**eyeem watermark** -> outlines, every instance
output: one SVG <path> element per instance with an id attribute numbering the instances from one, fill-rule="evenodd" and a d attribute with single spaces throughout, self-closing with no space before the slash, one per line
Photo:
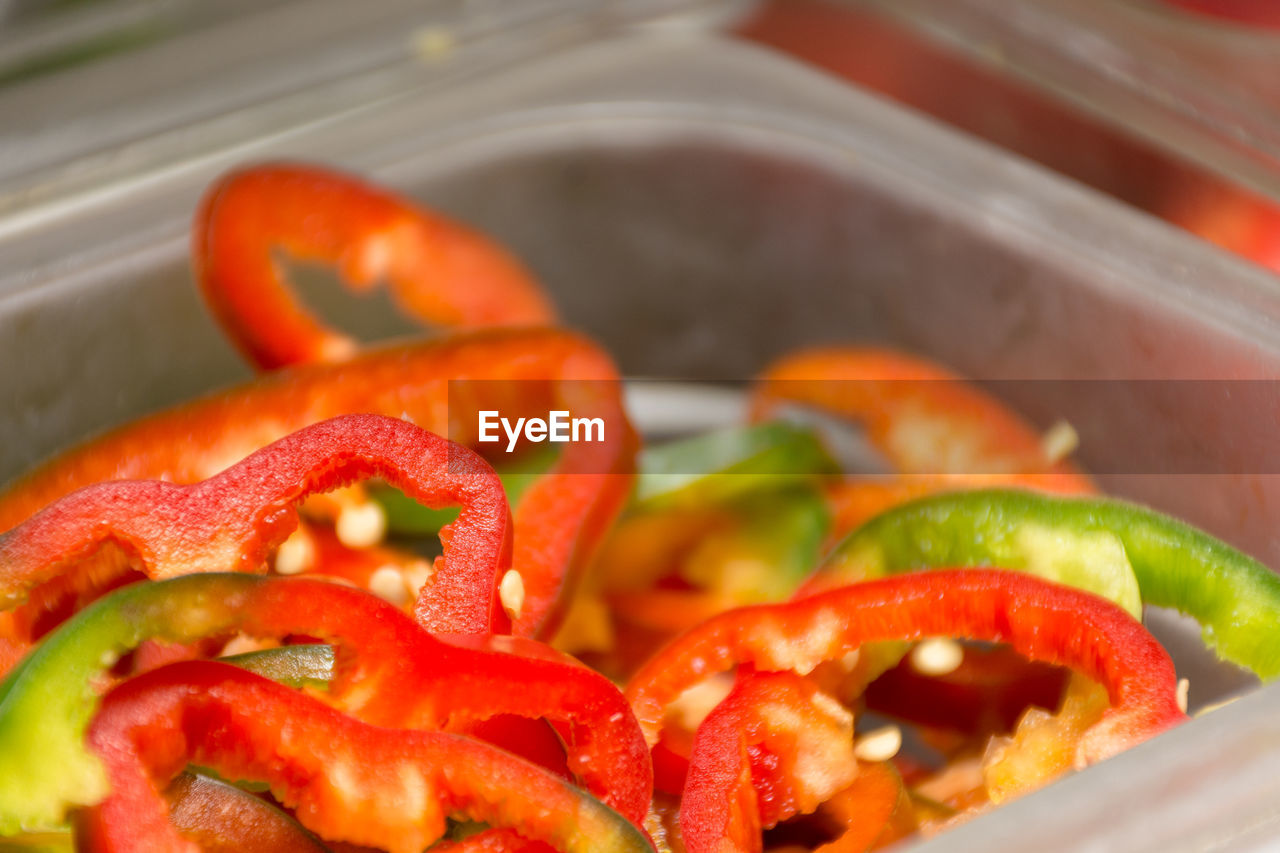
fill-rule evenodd
<path id="1" fill-rule="evenodd" d="M 603 418 L 572 417 L 568 410 L 556 410 L 549 412 L 546 419 L 536 417 L 515 419 L 514 424 L 495 410 L 483 410 L 478 412 L 478 441 L 482 443 L 498 443 L 505 436 L 507 440 L 507 453 L 512 452 L 521 438 L 536 443 L 547 441 L 554 443 L 583 442 L 604 442 L 605 424 Z"/>

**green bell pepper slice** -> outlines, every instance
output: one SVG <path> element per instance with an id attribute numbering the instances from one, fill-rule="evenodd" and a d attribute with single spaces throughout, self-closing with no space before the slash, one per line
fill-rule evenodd
<path id="1" fill-rule="evenodd" d="M 100 760 L 85 747 L 85 732 L 99 702 L 95 683 L 123 654 L 151 638 L 177 643 L 188 643 L 235 627 L 241 621 L 237 611 L 246 594 L 265 579 L 246 575 L 193 575 L 160 583 L 142 582 L 125 587 L 89 606 L 48 637 L 0 683 L 0 836 L 58 827 L 70 806 L 94 804 L 107 794 L 108 785 Z"/>
<path id="2" fill-rule="evenodd" d="M 732 530 L 717 537 L 718 551 L 729 558 L 706 561 L 691 557 L 682 571 L 684 578 L 696 586 L 716 592 L 726 600 L 747 604 L 780 601 L 790 597 L 818 563 L 831 525 L 831 512 L 821 492 L 813 485 L 794 484 L 774 491 L 763 491 L 741 496 L 725 508 L 738 519 Z"/>
<path id="3" fill-rule="evenodd" d="M 311 687 L 326 690 L 332 680 L 335 656 L 333 647 L 326 644 L 302 644 L 267 649 L 222 657 L 222 661 L 263 676 L 284 685 L 296 688 Z"/>
<path id="4" fill-rule="evenodd" d="M 1111 499 L 1062 497 L 1014 490 L 982 490 L 929 496 L 886 511 L 851 533 L 826 560 L 821 573 L 849 579 L 946 566 L 993 566 L 1023 570 L 1106 596 L 1139 617 L 1141 603 L 1176 609 L 1200 622 L 1204 642 L 1223 659 L 1250 670 L 1266 681 L 1280 676 L 1280 577 L 1256 560 L 1188 524 L 1139 505 Z"/>
<path id="5" fill-rule="evenodd" d="M 714 431 L 645 448 L 639 456 L 639 470 L 632 507 L 641 510 L 722 503 L 760 489 L 774 489 L 811 479 L 818 475 L 838 473 L 838 468 L 814 429 L 782 421 L 776 421 Z"/>

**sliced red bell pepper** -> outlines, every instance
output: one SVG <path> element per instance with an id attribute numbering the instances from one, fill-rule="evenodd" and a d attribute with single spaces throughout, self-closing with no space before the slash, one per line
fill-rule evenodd
<path id="1" fill-rule="evenodd" d="M 511 714 L 497 714 L 487 717 L 474 716 L 470 721 L 464 719 L 451 726 L 451 730 L 470 735 L 504 749 L 567 778 L 573 778 L 568 766 L 565 744 L 553 726 L 545 719 L 524 717 Z M 327 691 L 334 677 L 334 648 L 324 644 L 307 644 L 283 646 L 218 658 L 223 661 L 291 687 L 311 687 Z M 440 655 L 448 670 L 449 654 Z M 535 684 L 539 674 L 536 670 L 530 673 Z M 583 745 L 579 739 L 574 741 L 575 747 Z M 573 659 L 564 658 L 565 662 L 576 663 Z"/>
<path id="2" fill-rule="evenodd" d="M 1072 770 L 1075 765 L 1074 745 L 1107 710 L 1108 696 L 1098 684 L 1077 676 L 1072 678 L 1061 702 L 1054 713 L 1038 708 L 1029 708 L 1020 719 L 1015 729 L 1007 736 L 997 736 L 987 742 L 981 762 L 982 783 L 980 793 L 987 803 L 997 804 L 1038 789 Z"/>
<path id="3" fill-rule="evenodd" d="M 278 800 L 294 810 L 299 821 L 321 837 L 384 848 L 396 853 L 415 853 L 444 835 L 448 815 L 462 815 L 494 825 L 515 828 L 527 838 L 545 841 L 565 851 L 640 851 L 653 849 L 641 830 L 621 815 L 564 780 L 470 737 L 438 732 L 393 730 L 364 724 L 304 694 L 226 664 L 202 661 L 175 664 L 124 682 L 108 695 L 89 732 L 89 742 L 108 768 L 112 791 L 105 801 L 80 813 L 76 830 L 91 849 L 104 851 L 189 850 L 170 824 L 165 804 L 156 789 L 191 762 L 212 768 L 227 778 L 265 780 Z"/>
<path id="4" fill-rule="evenodd" d="M 346 364 L 302 365 L 134 422 L 48 462 L 0 493 L 0 529 L 7 529 L 79 487 L 107 480 L 132 478 L 191 483 L 208 478 L 265 445 L 316 421 L 350 412 L 370 412 L 406 418 L 439 435 L 454 435 L 465 443 L 475 437 L 475 409 L 493 408 L 512 413 L 568 408 L 577 416 L 601 416 L 607 425 L 604 441 L 569 443 L 552 471 L 529 488 L 515 509 L 514 567 L 522 574 L 525 591 L 524 607 L 513 628 L 518 635 L 550 637 L 561 615 L 561 606 L 630 492 L 638 443 L 623 407 L 617 372 L 606 354 L 588 340 L 566 331 L 544 329 L 488 331 L 362 352 Z M 0 617 L 0 638 L 17 631 Z M 505 614 L 493 614 L 499 625 Z"/>
<path id="5" fill-rule="evenodd" d="M 305 634 L 336 644 L 333 675 L 328 694 L 330 702 L 372 724 L 393 727 L 465 729 L 502 714 L 545 718 L 570 725 L 569 765 L 590 789 L 637 823 L 644 818 L 652 791 L 652 773 L 642 735 L 622 694 L 606 679 L 529 640 L 510 638 L 474 639 L 473 643 L 498 643 L 516 653 L 448 643 L 423 631 L 398 608 L 364 591 L 321 581 L 233 574 L 206 574 L 130 586 L 90 606 L 47 638 L 0 686 L 0 834 L 55 825 L 69 806 L 91 804 L 105 793 L 101 767 L 84 749 L 83 734 L 96 702 L 98 684 L 118 657 L 147 637 L 187 643 L 204 636 L 239 631 L 258 638 Z"/>
<path id="6" fill-rule="evenodd" d="M 769 828 L 795 815 L 812 812 L 825 800 L 853 782 L 858 769 L 853 750 L 853 714 L 801 677 L 789 672 L 760 673 L 741 671 L 735 687 L 698 727 L 680 806 L 680 831 L 688 853 L 731 850 L 761 851 L 761 828 Z"/>
<path id="7" fill-rule="evenodd" d="M 1130 572 L 1136 588 L 1119 599 L 1134 613 L 1141 602 L 1176 609 L 1196 619 L 1202 625 L 1204 642 L 1224 659 L 1247 668 L 1266 681 L 1280 675 L 1280 577 L 1265 566 L 1215 538 L 1184 523 L 1141 506 L 1110 499 L 1072 498 L 1013 491 L 986 490 L 926 497 L 881 514 L 851 534 L 828 559 L 816 579 L 826 583 L 844 583 L 866 576 L 957 564 L 994 565 L 1029 571 L 1102 591 Z"/>
<path id="8" fill-rule="evenodd" d="M 333 264 L 348 287 L 364 292 L 382 280 L 388 284 L 400 308 L 423 324 L 440 326 L 541 325 L 555 322 L 555 312 L 537 284 L 514 256 L 482 234 L 356 178 L 316 166 L 297 164 L 267 164 L 235 171 L 211 185 L 200 205 L 192 229 L 193 262 L 201 292 L 225 330 L 253 364 L 266 370 L 300 362 L 344 360 L 359 348 L 354 340 L 325 326 L 301 304 L 289 285 L 276 255 L 279 251 L 296 261 Z"/>
<path id="9" fill-rule="evenodd" d="M 453 731 L 502 714 L 551 719 L 569 742 L 568 767 L 593 793 L 639 825 L 647 812 L 652 792 L 652 766 L 643 738 L 624 696 L 607 679 L 553 648 L 527 638 L 499 636 L 458 635 L 445 637 L 445 648 L 436 652 L 436 661 L 423 661 L 431 674 L 424 679 L 431 689 L 418 702 L 420 719 L 438 720 Z"/>
<path id="10" fill-rule="evenodd" d="M 1110 602 L 1085 592 L 1019 573 L 997 570 L 943 570 L 868 581 L 784 604 L 744 607 L 711 619 L 660 650 L 630 682 L 625 691 L 651 747 L 659 739 L 668 704 L 694 683 L 739 664 L 750 664 L 760 670 L 808 672 L 823 661 L 837 659 L 869 642 L 943 636 L 1007 643 L 1025 657 L 1075 667 L 1107 688 L 1113 704 L 1101 722 L 1087 732 L 1077 748 L 1077 762 L 1092 764 L 1186 719 L 1176 700 L 1176 676 L 1168 655 L 1137 621 Z"/>
<path id="11" fill-rule="evenodd" d="M 181 836 L 198 844 L 201 853 L 240 853 L 249 849 L 261 853 L 328 853 L 327 848 L 293 818 L 261 799 L 238 788 L 199 774 L 182 773 L 173 780 L 163 792 L 168 805 L 170 821 Z"/>
<path id="12" fill-rule="evenodd" d="M 9 607 L 19 603 L 27 590 L 73 568 L 75 561 L 110 543 L 126 550 L 154 579 L 205 571 L 263 571 L 268 553 L 286 538 L 298 521 L 292 506 L 306 497 L 363 477 L 379 476 L 429 506 L 461 505 L 460 517 L 442 533 L 444 553 L 419 595 L 417 618 L 427 629 L 463 632 L 504 631 L 510 625 L 497 596 L 498 583 L 510 560 L 510 516 L 497 474 L 474 453 L 404 421 L 375 415 L 346 415 L 307 427 L 274 443 L 202 483 L 183 485 L 159 481 L 113 481 L 86 487 L 58 501 L 0 537 L 0 593 Z"/>
<path id="13" fill-rule="evenodd" d="M 883 349 L 836 347 L 798 352 L 781 359 L 762 372 L 754 393 L 753 416 L 766 417 L 785 404 L 817 407 L 851 419 L 864 426 L 872 444 L 889 458 L 899 472 L 907 474 L 1018 474 L 1026 485 L 1058 491 L 1093 491 L 1090 482 L 1066 461 L 1050 458 L 1038 433 L 998 401 L 956 375 L 925 360 Z"/>
<path id="14" fill-rule="evenodd" d="M 775 829 L 767 838 L 769 851 L 776 853 L 863 853 L 886 846 L 917 831 L 916 807 L 899 773 L 891 762 L 860 763 L 853 783 L 824 802 L 815 814 L 802 818 L 798 823 Z"/>
<path id="15" fill-rule="evenodd" d="M 851 785 L 823 803 L 822 816 L 836 826 L 837 838 L 814 849 L 814 853 L 862 853 L 908 836 L 917 829 L 910 797 L 898 772 L 890 762 L 860 763 L 858 774 Z"/>

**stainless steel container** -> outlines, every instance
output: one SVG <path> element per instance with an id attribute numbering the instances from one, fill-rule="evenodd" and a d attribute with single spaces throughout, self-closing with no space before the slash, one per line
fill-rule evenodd
<path id="1" fill-rule="evenodd" d="M 1081 459 L 1118 491 L 1191 519 L 1274 564 L 1280 564 L 1280 484 L 1272 435 L 1279 399 L 1267 384 L 1224 418 L 1214 396 L 1169 399 L 1175 380 L 1271 379 L 1280 367 L 1280 287 L 1271 277 L 1107 199 L 766 52 L 687 30 L 658 29 L 613 39 L 582 41 L 511 66 L 492 66 L 443 87 L 412 57 L 381 69 L 383 84 L 366 102 L 190 149 L 166 147 L 163 169 L 149 164 L 101 171 L 85 184 L 60 184 L 0 217 L 0 473 L 7 478 L 54 449 L 114 423 L 247 375 L 198 302 L 188 272 L 186 230 L 199 191 L 217 172 L 247 159 L 306 158 L 365 172 L 489 231 L 523 256 L 546 283 L 570 323 L 600 338 L 631 375 L 739 380 L 796 345 L 855 340 L 889 343 L 937 358 L 994 386 L 1035 418 L 1070 417 L 1086 437 Z M 1203 850 L 1279 836 L 1280 690 L 1268 689 L 921 846 L 930 850 Z M 1200 703 L 1248 681 L 1195 652 L 1180 621 L 1153 613 L 1153 625 L 1169 639 Z M 317 296 L 373 337 L 404 330 L 384 304 L 356 312 L 331 286 Z M 1122 402 L 1057 380 L 1147 380 Z"/>
<path id="2" fill-rule="evenodd" d="M 1154 146 L 1274 198 L 1280 197 L 1280 30 L 1228 21 L 1182 10 L 1159 0 L 1039 0 L 1029 3 L 1018 0 L 853 0 L 854 4 L 870 6 L 907 23 L 992 68 L 1026 82 Z"/>

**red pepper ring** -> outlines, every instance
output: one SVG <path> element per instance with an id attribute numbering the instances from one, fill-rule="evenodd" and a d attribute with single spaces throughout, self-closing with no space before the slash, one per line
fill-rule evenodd
<path id="1" fill-rule="evenodd" d="M 515 509 L 516 538 L 513 559 L 525 585 L 525 603 L 514 630 L 521 635 L 547 637 L 553 632 L 576 580 L 612 521 L 628 498 L 634 477 L 637 440 L 623 407 L 618 373 L 606 353 L 580 335 L 556 329 L 507 329 L 473 333 L 364 351 L 349 363 L 311 365 L 284 370 L 131 423 L 45 463 L 0 493 L 0 528 L 10 527 L 78 488 L 109 479 L 162 479 L 184 484 L 204 479 L 277 439 L 325 418 L 351 412 L 370 412 L 404 417 L 433 432 L 447 436 L 476 425 L 456 423 L 469 388 L 483 408 L 517 411 L 579 408 L 573 415 L 605 418 L 605 441 L 569 444 L 555 468 L 524 495 Z M 21 630 L 0 612 L 0 643 Z"/>
<path id="2" fill-rule="evenodd" d="M 643 737 L 624 696 L 603 676 L 547 646 L 524 637 L 441 637 L 445 646 L 427 666 L 423 681 L 431 685 L 417 701 L 445 726 L 455 728 L 500 714 L 543 717 L 557 724 L 569 743 L 568 768 L 597 796 L 638 825 L 642 824 L 652 797 L 653 769 Z"/>
<path id="3" fill-rule="evenodd" d="M 103 853 L 144 849 L 156 853 L 192 850 L 169 822 L 166 805 L 158 789 L 190 763 L 211 767 L 227 778 L 265 780 L 278 800 L 294 809 L 299 822 L 324 838 L 379 847 L 398 853 L 416 853 L 443 835 L 448 815 L 459 814 L 497 826 L 505 826 L 566 851 L 652 851 L 645 834 L 619 814 L 562 779 L 475 739 L 446 733 L 386 729 L 359 722 L 306 695 L 223 663 L 201 661 L 175 664 L 125 681 L 108 694 L 89 731 L 89 742 L 107 767 L 112 793 L 104 802 L 81 812 L 77 821 L 78 842 Z"/>
<path id="4" fill-rule="evenodd" d="M 720 615 L 681 636 L 659 651 L 633 678 L 625 690 L 651 748 L 659 739 L 667 706 L 687 688 L 712 675 L 746 663 L 760 670 L 808 672 L 823 661 L 837 659 L 869 642 L 942 636 L 1005 643 L 1029 659 L 1069 666 L 1103 684 L 1113 705 L 1085 734 L 1076 750 L 1077 766 L 1091 764 L 1146 739 L 1186 719 L 1176 700 L 1176 676 L 1170 657 L 1142 625 L 1117 606 L 1097 596 L 1021 573 L 994 569 L 953 569 L 870 580 L 807 598 L 779 604 L 745 607 Z"/>
<path id="5" fill-rule="evenodd" d="M 567 762 L 588 790 L 638 824 L 646 815 L 652 791 L 652 773 L 643 737 L 624 697 L 608 679 L 531 640 L 492 638 L 514 652 L 455 646 L 423 631 L 400 609 L 362 590 L 316 580 L 233 574 L 198 574 L 155 583 L 141 582 L 102 599 L 50 636 L 28 658 L 0 711 L 0 732 L 29 732 L 9 738 L 0 754 L 0 788 L 10 800 L 0 799 L 0 819 L 11 825 L 38 825 L 60 819 L 66 805 L 94 803 L 101 795 L 100 772 L 82 762 L 84 730 L 98 698 L 95 686 L 111 661 L 149 637 L 188 643 L 208 635 L 240 632 L 263 639 L 305 634 L 335 645 L 327 701 L 367 723 L 387 727 L 463 730 L 485 739 L 512 734 L 509 715 L 567 725 Z M 42 774 L 51 754 L 61 758 L 60 773 Z"/>
<path id="6" fill-rule="evenodd" d="M 329 692 L 336 706 L 366 722 L 386 727 L 470 731 L 479 723 L 505 715 L 548 720 L 568 727 L 567 767 L 596 796 L 639 826 L 647 813 L 652 791 L 652 767 L 643 737 L 623 695 L 608 679 L 556 650 L 531 639 L 506 636 L 428 635 L 393 605 L 360 590 L 307 579 L 257 578 L 238 610 L 244 617 L 238 629 L 255 637 L 305 633 L 335 644 L 335 665 Z"/>
<path id="7" fill-rule="evenodd" d="M 133 554 L 153 579 L 211 571 L 262 571 L 270 550 L 279 545 L 298 524 L 293 505 L 308 496 L 366 477 L 381 477 L 431 507 L 461 506 L 460 516 L 440 533 L 444 552 L 419 596 L 416 613 L 427 630 L 483 633 L 509 630 L 510 623 L 498 600 L 497 585 L 511 558 L 511 518 L 498 475 L 475 453 L 401 420 L 375 415 L 345 415 L 304 428 L 256 452 L 221 473 L 199 483 L 182 485 L 159 481 L 113 481 L 86 487 L 55 503 L 0 537 L 0 600 L 9 608 L 21 602 L 24 593 L 110 541 Z"/>
<path id="8" fill-rule="evenodd" d="M 793 816 L 808 813 L 853 782 L 859 768 L 853 750 L 853 715 L 802 677 L 790 672 L 755 672 L 747 668 L 741 671 L 732 691 L 710 713 L 697 729 L 679 813 L 681 834 L 688 853 L 714 853 L 718 851 L 761 851 L 761 827 L 769 828 Z"/>
<path id="9" fill-rule="evenodd" d="M 914 833 L 917 827 L 913 804 L 900 774 L 891 762 L 860 763 L 859 772 L 852 785 L 840 792 L 823 804 L 823 817 L 841 828 L 835 839 L 814 849 L 813 853 L 862 853 L 883 846 Z"/>
<path id="10" fill-rule="evenodd" d="M 752 397 L 752 418 L 759 421 L 786 403 L 813 406 L 856 421 L 865 427 L 868 438 L 903 474 L 976 475 L 979 482 L 1001 475 L 1017 475 L 1017 485 L 1066 493 L 1095 491 L 1090 481 L 1068 461 L 1050 458 L 1038 433 L 1000 401 L 960 377 L 929 361 L 890 350 L 847 346 L 812 349 L 789 354 L 760 373 Z"/>
<path id="11" fill-rule="evenodd" d="M 208 304 L 230 337 L 256 367 L 270 369 L 296 363 L 346 360 L 359 349 L 355 340 L 326 327 L 301 304 L 289 286 L 273 253 L 280 250 L 297 260 L 336 264 L 343 281 L 354 290 L 366 291 L 385 278 L 399 306 L 415 319 L 437 326 L 545 325 L 555 322 L 555 312 L 532 277 L 512 254 L 480 233 L 351 176 L 318 167 L 295 164 L 268 164 L 235 171 L 219 180 L 205 193 L 192 226 L 193 259 L 198 283 Z"/>

